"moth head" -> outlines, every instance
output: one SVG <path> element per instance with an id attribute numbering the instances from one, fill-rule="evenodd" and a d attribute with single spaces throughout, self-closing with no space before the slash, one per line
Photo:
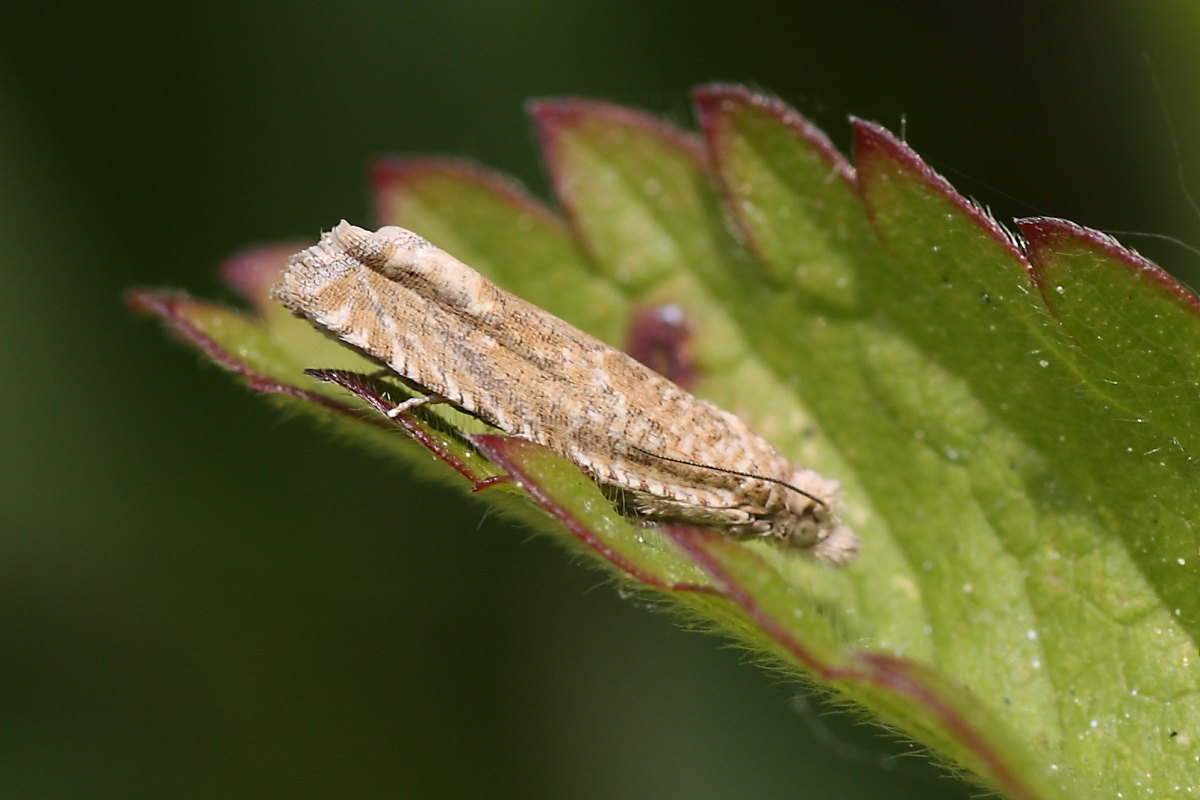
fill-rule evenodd
<path id="1" fill-rule="evenodd" d="M 839 482 L 824 478 L 811 470 L 798 470 L 793 473 L 790 483 L 800 491 L 789 491 L 786 503 L 795 521 L 787 539 L 789 544 L 806 551 L 812 558 L 837 567 L 846 564 L 855 558 L 858 548 L 858 537 L 840 520 L 841 496 Z"/>

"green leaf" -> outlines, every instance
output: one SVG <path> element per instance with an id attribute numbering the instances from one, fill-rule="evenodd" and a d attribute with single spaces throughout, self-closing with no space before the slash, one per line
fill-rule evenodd
<path id="1" fill-rule="evenodd" d="M 1056 220 L 1022 220 L 1020 241 L 959 195 L 892 135 L 869 123 L 855 123 L 854 168 L 806 120 L 778 102 L 733 86 L 709 86 L 695 93 L 699 138 L 633 110 L 585 101 L 543 101 L 531 107 L 563 218 L 507 181 L 472 164 L 434 159 L 382 161 L 372 172 L 381 222 L 412 228 L 506 287 L 611 343 L 649 357 L 690 388 L 747 420 L 797 462 L 843 482 L 848 520 L 863 540 L 859 559 L 844 571 L 825 568 L 760 542 L 742 542 L 695 528 L 650 529 L 628 523 L 569 462 L 441 408 L 386 419 L 397 385 L 356 374 L 372 367 L 264 301 L 283 251 L 260 251 L 225 270 L 258 312 L 252 317 L 157 292 L 131 296 L 255 388 L 281 395 L 423 466 L 430 460 L 396 432 L 401 427 L 486 496 L 526 518 L 536 506 L 541 528 L 608 564 L 625 584 L 668 597 L 683 611 L 864 707 L 1008 798 L 1175 795 L 1200 781 L 1196 653 L 1199 483 L 1196 466 L 1200 303 L 1163 273 L 1102 235 Z M 352 371 L 316 373 L 350 393 L 299 374 L 311 367 Z"/>

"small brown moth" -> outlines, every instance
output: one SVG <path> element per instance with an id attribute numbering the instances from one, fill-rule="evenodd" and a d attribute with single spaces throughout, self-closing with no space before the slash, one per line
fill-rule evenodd
<path id="1" fill-rule="evenodd" d="M 857 537 L 837 517 L 841 499 L 837 483 L 794 466 L 740 419 L 691 394 L 634 359 L 491 283 L 480 274 L 409 230 L 387 226 L 373 233 L 343 221 L 314 246 L 291 257 L 273 296 L 292 312 L 366 355 L 424 393 L 394 407 L 391 416 L 422 403 L 447 402 L 509 434 L 528 438 L 572 461 L 606 489 L 609 495 L 648 519 L 709 525 L 735 537 L 769 537 L 831 564 L 847 564 L 857 553 Z"/>

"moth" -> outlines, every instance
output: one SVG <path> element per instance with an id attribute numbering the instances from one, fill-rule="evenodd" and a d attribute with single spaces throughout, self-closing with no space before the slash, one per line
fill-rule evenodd
<path id="1" fill-rule="evenodd" d="M 497 286 L 465 264 L 407 229 L 391 226 L 372 232 L 343 221 L 313 246 L 291 257 L 272 295 L 289 310 L 391 371 L 420 393 L 391 410 L 393 416 L 422 403 L 448 403 L 506 433 L 529 439 L 572 461 L 619 503 L 647 520 L 706 525 L 737 538 L 764 537 L 833 565 L 847 564 L 857 553 L 857 536 L 839 519 L 840 485 L 806 469 L 797 468 L 739 418 L 690 393 L 629 356 Z"/>

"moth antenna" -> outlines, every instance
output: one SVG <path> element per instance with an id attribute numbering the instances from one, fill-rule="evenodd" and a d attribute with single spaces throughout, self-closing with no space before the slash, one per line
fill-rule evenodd
<path id="1" fill-rule="evenodd" d="M 828 503 L 815 495 L 781 479 L 744 472 L 658 454 L 631 444 L 630 448 L 653 458 L 701 469 L 705 469 L 730 475 L 757 480 L 782 486 L 810 499 L 824 507 L 828 508 Z"/>

